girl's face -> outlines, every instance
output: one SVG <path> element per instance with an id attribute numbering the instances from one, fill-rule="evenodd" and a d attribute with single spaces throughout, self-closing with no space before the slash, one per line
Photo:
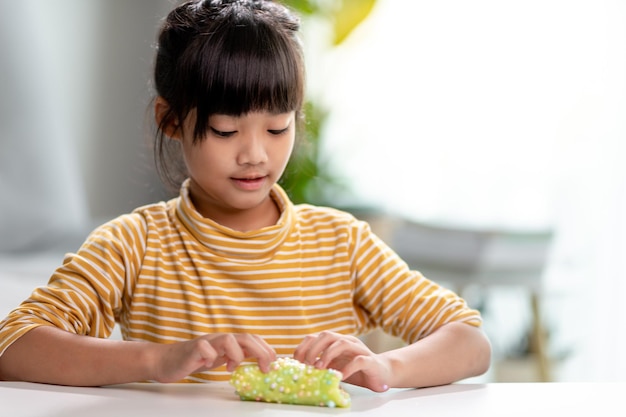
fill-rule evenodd
<path id="1" fill-rule="evenodd" d="M 247 229 L 251 227 L 260 227 L 268 224 L 255 224 L 256 219 L 267 219 L 271 210 L 272 218 L 277 219 L 277 208 L 269 196 L 270 190 L 282 175 L 293 149 L 295 138 L 295 112 L 276 114 L 264 112 L 251 112 L 240 116 L 214 115 L 209 118 L 209 128 L 204 139 L 193 143 L 193 129 L 195 125 L 195 117 L 193 111 L 184 122 L 180 137 L 185 161 L 191 181 L 190 193 L 197 210 L 204 216 L 235 229 Z M 238 225 L 237 222 L 250 225 Z"/>

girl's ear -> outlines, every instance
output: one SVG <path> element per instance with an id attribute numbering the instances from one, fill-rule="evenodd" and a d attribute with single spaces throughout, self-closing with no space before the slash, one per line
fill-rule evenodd
<path id="1" fill-rule="evenodd" d="M 155 118 L 157 125 L 161 127 L 164 134 L 173 139 L 178 140 L 182 140 L 182 133 L 180 124 L 176 118 L 169 114 L 170 107 L 166 100 L 162 97 L 158 96 L 155 101 Z"/>

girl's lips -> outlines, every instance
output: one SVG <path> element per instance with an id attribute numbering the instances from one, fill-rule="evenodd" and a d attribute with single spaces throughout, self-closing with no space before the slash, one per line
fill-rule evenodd
<path id="1" fill-rule="evenodd" d="M 237 187 L 243 190 L 250 191 L 258 190 L 262 187 L 266 180 L 268 176 L 261 176 L 263 177 L 247 178 L 232 178 L 233 182 L 235 183 Z"/>

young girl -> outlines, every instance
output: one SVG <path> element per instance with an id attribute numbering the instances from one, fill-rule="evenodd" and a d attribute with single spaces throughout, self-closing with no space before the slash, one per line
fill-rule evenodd
<path id="1" fill-rule="evenodd" d="M 168 15 L 160 31 L 155 68 L 156 159 L 166 180 L 176 181 L 177 168 L 183 167 L 179 198 L 135 209 L 95 229 L 76 254 L 68 254 L 45 287 L 39 288 L 0 323 L 0 378 L 70 385 L 100 385 L 138 381 L 197 382 L 226 379 L 242 361 L 257 361 L 263 373 L 277 356 L 289 356 L 320 368 L 335 368 L 343 373 L 345 381 L 380 392 L 392 387 L 418 387 L 444 384 L 484 373 L 490 365 L 490 344 L 481 329 L 481 316 L 459 297 L 412 270 L 361 221 L 342 211 L 308 205 L 293 205 L 278 183 L 292 152 L 304 97 L 304 70 L 297 18 L 281 5 L 265 0 L 192 0 L 178 7 Z M 403 338 L 408 346 L 375 355 L 357 336 L 376 327 Z M 108 339 L 116 322 L 120 324 L 123 340 Z"/>

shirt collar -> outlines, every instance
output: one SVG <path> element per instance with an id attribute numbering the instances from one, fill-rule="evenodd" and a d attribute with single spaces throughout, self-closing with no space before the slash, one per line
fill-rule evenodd
<path id="1" fill-rule="evenodd" d="M 253 263 L 263 262 L 272 256 L 281 246 L 287 238 L 294 224 L 294 207 L 285 192 L 277 183 L 270 192 L 270 196 L 276 203 L 281 214 L 276 224 L 256 230 L 244 232 L 238 231 L 222 225 L 208 218 L 203 217 L 195 208 L 189 195 L 189 179 L 187 179 L 181 187 L 176 209 L 178 218 L 186 229 L 199 243 L 218 256 L 248 260 Z"/>

